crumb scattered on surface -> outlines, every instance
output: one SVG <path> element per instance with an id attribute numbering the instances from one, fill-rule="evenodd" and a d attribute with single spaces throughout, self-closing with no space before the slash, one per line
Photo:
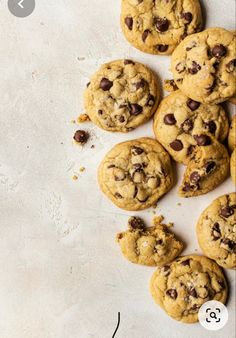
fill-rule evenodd
<path id="1" fill-rule="evenodd" d="M 95 148 L 95 145 L 92 145 L 91 147 L 92 149 Z"/>
<path id="2" fill-rule="evenodd" d="M 74 124 L 76 123 L 76 120 L 74 119 L 73 118 L 70 122 Z"/>
<path id="3" fill-rule="evenodd" d="M 80 167 L 79 171 L 82 172 L 86 171 L 85 170 L 85 167 L 81 166 L 83 167 Z"/>
<path id="4" fill-rule="evenodd" d="M 74 135 L 74 140 L 78 143 L 83 145 L 84 144 L 88 141 L 89 137 L 89 133 L 87 131 L 83 130 L 77 130 Z"/>
<path id="5" fill-rule="evenodd" d="M 77 175 L 73 175 L 72 178 L 74 181 L 78 180 L 78 176 Z"/>
<path id="6" fill-rule="evenodd" d="M 77 60 L 79 61 L 83 61 L 87 58 L 83 57 L 77 57 Z"/>
<path id="7" fill-rule="evenodd" d="M 183 205 L 179 202 L 176 204 L 179 206 Z"/>
<path id="8" fill-rule="evenodd" d="M 84 114 L 79 115 L 77 119 L 77 123 L 82 123 L 90 121 L 90 119 L 88 115 L 84 113 Z"/>

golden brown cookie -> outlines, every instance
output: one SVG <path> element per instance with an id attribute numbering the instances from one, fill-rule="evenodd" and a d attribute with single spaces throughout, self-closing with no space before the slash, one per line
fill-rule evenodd
<path id="1" fill-rule="evenodd" d="M 231 152 L 236 148 L 236 115 L 234 115 L 232 119 L 232 121 L 230 127 L 228 138 L 228 145 Z"/>
<path id="2" fill-rule="evenodd" d="M 175 235 L 170 230 L 171 224 L 166 225 L 162 223 L 163 217 L 154 217 L 154 226 L 148 228 L 140 217 L 130 217 L 128 224 L 128 231 L 117 234 L 116 238 L 123 254 L 127 259 L 133 263 L 150 266 L 161 266 L 171 262 L 183 251 L 183 243 L 175 238 Z"/>
<path id="3" fill-rule="evenodd" d="M 154 74 L 149 68 L 142 64 L 131 60 L 118 60 L 103 64 L 100 68 L 92 77 L 84 94 L 84 100 L 86 112 L 91 120 L 98 126 L 108 131 L 117 132 L 127 132 L 132 130 L 149 120 L 155 111 L 159 100 L 159 88 Z"/>
<path id="4" fill-rule="evenodd" d="M 200 307 L 206 302 L 212 300 L 216 300 L 225 303 L 227 298 L 228 289 L 226 280 L 220 267 L 213 261 L 203 256 L 194 256 L 190 255 L 176 259 L 175 261 L 168 265 L 158 268 L 156 272 L 153 275 L 150 285 L 150 292 L 154 299 L 166 312 L 170 316 L 174 319 L 186 323 L 193 323 L 198 321 L 198 312 Z"/>
<path id="5" fill-rule="evenodd" d="M 227 116 L 223 108 L 219 105 L 205 105 L 190 99 L 179 90 L 177 90 L 164 98 L 161 102 L 155 114 L 153 127 L 155 135 L 157 139 L 174 159 L 176 161 L 184 164 L 188 163 L 194 148 L 198 145 L 195 136 L 197 135 L 206 133 L 210 133 L 214 136 L 221 142 L 227 137 L 229 125 Z"/>
<path id="6" fill-rule="evenodd" d="M 204 254 L 208 257 L 214 260 L 221 266 L 225 268 L 234 269 L 236 268 L 236 193 L 233 193 L 221 196 L 213 201 L 203 212 L 200 217 L 197 224 L 196 230 L 199 244 Z"/>
<path id="7" fill-rule="evenodd" d="M 189 160 L 184 176 L 182 183 L 179 189 L 179 195 L 183 197 L 190 197 L 197 196 L 208 193 L 213 190 L 221 183 L 226 179 L 229 173 L 229 166 L 230 162 L 228 153 L 226 148 L 213 137 L 209 135 L 204 134 L 194 135 L 197 145 L 190 160 Z"/>
<path id="8" fill-rule="evenodd" d="M 112 202 L 119 207 L 126 210 L 141 210 L 153 206 L 159 198 L 169 191 L 173 183 L 173 175 L 171 163 L 169 155 L 164 149 L 156 140 L 149 138 L 141 138 L 117 144 L 107 154 L 100 165 L 98 171 L 98 179 L 101 189 Z"/>
<path id="9" fill-rule="evenodd" d="M 184 94 L 196 101 L 208 104 L 216 104 L 227 100 L 236 94 L 236 38 L 235 34 L 222 28 L 210 28 L 202 32 L 189 36 L 182 41 L 175 50 L 172 55 L 171 69 L 174 76 L 175 83 Z"/>
<path id="10" fill-rule="evenodd" d="M 180 41 L 188 35 L 198 32 L 202 26 L 202 16 L 200 4 L 198 0 L 143 0 L 122 0 L 121 17 L 121 26 L 127 40 L 135 47 L 144 52 L 152 54 L 168 55 L 171 54 Z"/>

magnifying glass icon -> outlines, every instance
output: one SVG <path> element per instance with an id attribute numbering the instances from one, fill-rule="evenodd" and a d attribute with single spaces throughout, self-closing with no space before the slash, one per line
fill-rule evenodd
<path id="1" fill-rule="evenodd" d="M 217 319 L 216 314 L 215 312 L 211 312 L 210 315 L 211 318 L 214 319 L 212 318 Z"/>

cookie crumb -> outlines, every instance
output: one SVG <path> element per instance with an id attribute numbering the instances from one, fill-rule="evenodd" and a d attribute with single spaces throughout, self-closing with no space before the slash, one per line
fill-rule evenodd
<path id="1" fill-rule="evenodd" d="M 93 145 L 92 144 L 91 149 L 94 149 L 95 147 L 95 145 Z"/>
<path id="2" fill-rule="evenodd" d="M 179 202 L 176 204 L 179 206 L 183 205 Z"/>
<path id="3" fill-rule="evenodd" d="M 84 144 L 88 141 L 89 137 L 89 133 L 83 130 L 77 130 L 74 135 L 74 140 L 78 143 L 83 145 Z"/>
<path id="4" fill-rule="evenodd" d="M 73 118 L 70 122 L 74 124 L 76 123 L 76 120 L 74 119 Z"/>
<path id="5" fill-rule="evenodd" d="M 79 171 L 82 172 L 86 171 L 85 170 L 85 167 L 81 166 L 83 167 L 80 167 Z"/>
<path id="6" fill-rule="evenodd" d="M 72 178 L 74 181 L 78 180 L 78 176 L 77 175 L 73 175 Z"/>
<path id="7" fill-rule="evenodd" d="M 164 89 L 168 92 L 173 92 L 177 90 L 178 88 L 176 85 L 174 80 L 172 80 L 174 79 L 170 80 L 166 79 L 168 80 L 164 80 Z"/>
<path id="8" fill-rule="evenodd" d="M 77 123 L 82 123 L 90 121 L 90 119 L 88 115 L 84 113 L 84 114 L 79 115 L 77 119 Z"/>

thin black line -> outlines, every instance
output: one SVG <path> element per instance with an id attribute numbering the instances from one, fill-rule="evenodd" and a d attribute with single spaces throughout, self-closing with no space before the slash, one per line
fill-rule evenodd
<path id="1" fill-rule="evenodd" d="M 120 312 L 118 312 L 118 322 L 114 333 L 113 334 L 112 338 L 114 338 L 118 330 L 120 323 Z"/>

